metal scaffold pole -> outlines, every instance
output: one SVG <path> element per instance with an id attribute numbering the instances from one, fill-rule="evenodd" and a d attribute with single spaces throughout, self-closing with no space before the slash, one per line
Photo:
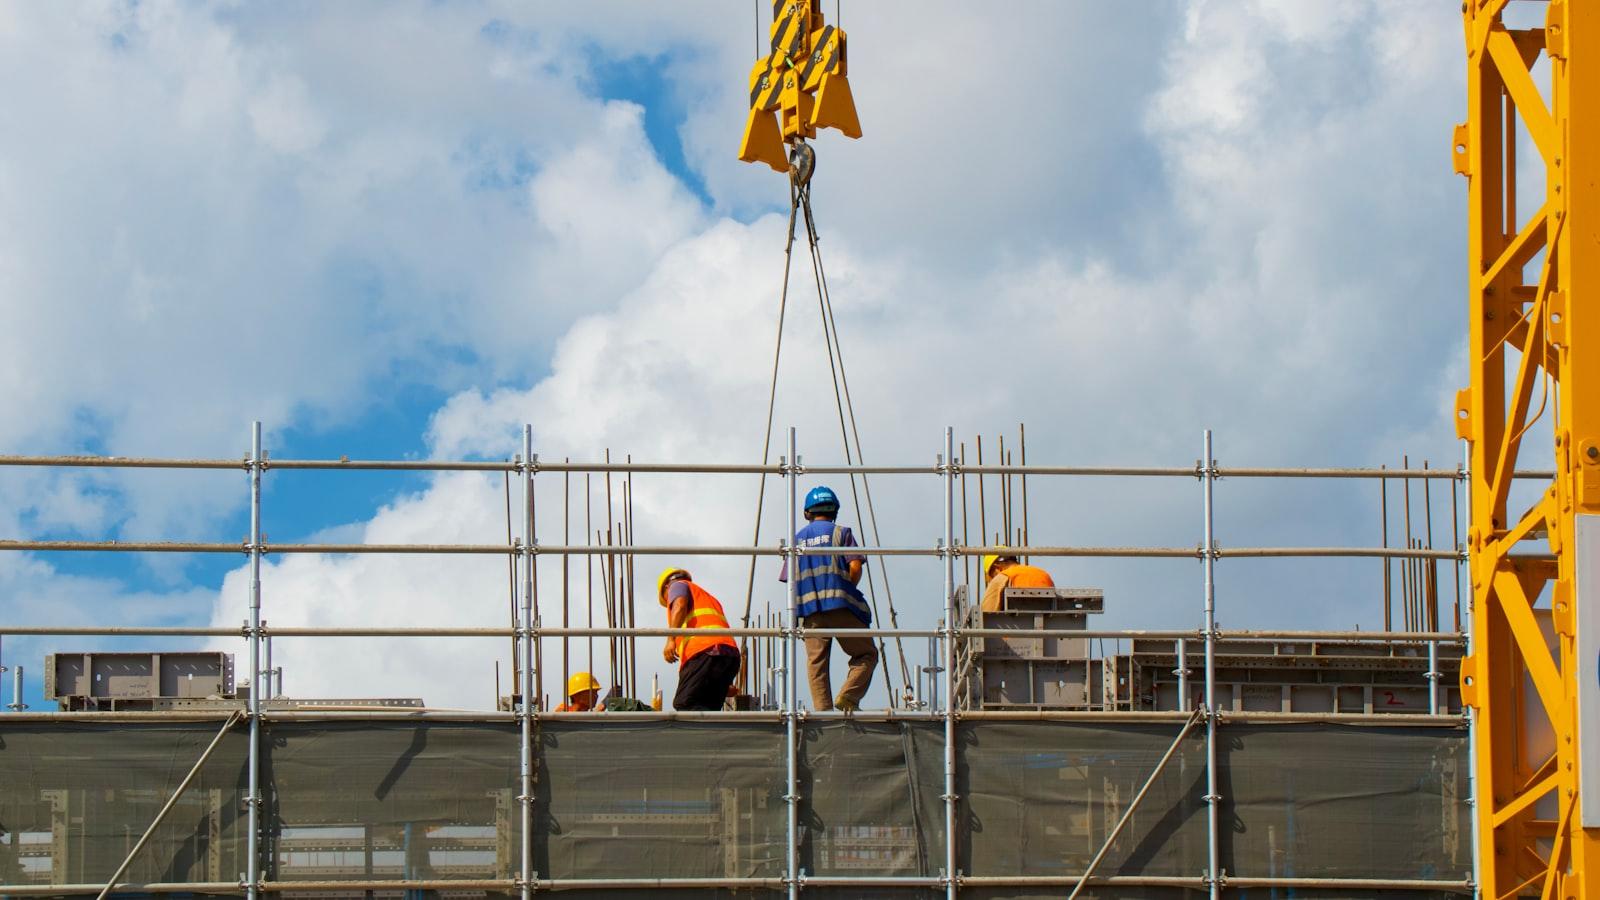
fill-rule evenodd
<path id="1" fill-rule="evenodd" d="M 1478 721 L 1474 710 L 1463 695 L 1460 707 L 1466 722 L 1468 737 L 1468 788 L 1466 801 L 1475 816 L 1479 802 L 1478 739 Z M 1463 523 L 1462 531 L 1470 535 L 1473 527 L 1473 505 L 1471 468 L 1472 450 L 1470 442 L 1462 440 L 1463 457 L 1460 482 L 1462 495 L 1461 504 Z M 1472 895 L 1475 899 L 1482 897 L 1481 835 L 1475 826 L 1471 831 Z M 1462 631 L 1463 644 L 1463 658 L 1471 658 L 1474 650 L 1473 631 L 1470 625 Z M 1475 593 L 1467 594 L 1467 623 L 1472 622 Z"/>
<path id="2" fill-rule="evenodd" d="M 1216 471 L 1212 446 L 1212 433 L 1208 428 L 1204 433 L 1204 455 L 1200 469 L 1203 488 L 1203 514 L 1204 518 L 1202 554 L 1204 586 L 1204 649 L 1205 663 L 1204 682 L 1206 730 L 1207 878 L 1210 899 L 1217 900 L 1221 897 L 1221 883 L 1219 841 L 1219 813 L 1220 797 L 1218 793 L 1216 752 L 1218 719 L 1215 689 L 1215 662 L 1216 640 L 1214 568 L 1215 563 L 1214 506 L 1213 494 Z"/>
<path id="3" fill-rule="evenodd" d="M 799 557 L 793 537 L 798 531 L 798 480 L 800 471 L 795 427 L 789 427 L 789 449 L 784 471 L 789 486 L 788 499 L 789 538 L 785 541 L 787 582 L 790 617 L 786 638 L 785 671 L 786 775 L 786 805 L 787 809 L 785 878 L 791 900 L 799 897 L 800 877 L 798 853 L 798 689 L 798 620 L 795 613 L 798 607 Z"/>
<path id="4" fill-rule="evenodd" d="M 946 898 L 955 900 L 959 890 L 957 861 L 956 726 L 955 687 L 956 652 L 956 617 L 954 525 L 955 475 L 953 428 L 946 428 L 944 452 L 940 461 L 940 468 L 944 477 L 945 513 L 943 546 L 945 607 L 943 678 L 945 684 L 944 737 L 944 754 L 946 857 L 945 864 Z"/>
<path id="5" fill-rule="evenodd" d="M 524 501 L 523 541 L 522 552 L 524 571 L 520 653 L 522 659 L 520 692 L 522 696 L 520 712 L 520 807 L 521 837 L 520 896 L 525 900 L 532 896 L 534 876 L 532 851 L 533 817 L 533 753 L 532 730 L 535 705 L 533 668 L 534 660 L 534 550 L 532 425 L 525 423 L 523 435 L 522 470 Z"/>
<path id="6" fill-rule="evenodd" d="M 247 817 L 247 849 L 246 894 L 252 900 L 259 897 L 261 848 L 260 844 L 261 828 L 260 754 L 261 740 L 261 572 L 262 550 L 261 513 L 261 484 L 264 465 L 262 449 L 262 423 L 257 421 L 252 424 L 251 454 L 248 466 L 251 499 L 249 552 L 250 559 L 249 620 L 247 628 L 250 660 L 249 727 Z"/>

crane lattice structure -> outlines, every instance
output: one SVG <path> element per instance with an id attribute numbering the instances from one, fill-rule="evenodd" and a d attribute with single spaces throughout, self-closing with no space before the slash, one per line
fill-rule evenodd
<path id="1" fill-rule="evenodd" d="M 1600 720 L 1600 554 L 1600 349 L 1600 308 L 1589 308 L 1600 261 L 1600 191 L 1592 160 L 1600 127 L 1600 54 L 1584 46 L 1600 37 L 1600 9 L 1592 2 L 1549 2 L 1544 28 L 1514 29 L 1502 21 L 1508 0 L 1470 0 L 1462 5 L 1468 60 L 1468 121 L 1455 129 L 1454 168 L 1469 178 L 1470 388 L 1460 393 L 1456 407 L 1458 434 L 1470 440 L 1471 502 L 1472 653 L 1462 668 L 1463 697 L 1475 713 L 1477 821 L 1483 897 L 1595 897 L 1600 872 Z M 1511 495 L 1512 474 L 1525 438 L 1541 418 L 1554 431 L 1555 477 L 1526 508 Z M 1518 211 L 1518 150 L 1523 138 L 1531 142 L 1547 179 L 1544 202 L 1526 218 Z M 1548 103 L 1535 81 L 1549 67 Z M 1528 553 L 1528 542 L 1543 539 L 1549 552 Z"/>

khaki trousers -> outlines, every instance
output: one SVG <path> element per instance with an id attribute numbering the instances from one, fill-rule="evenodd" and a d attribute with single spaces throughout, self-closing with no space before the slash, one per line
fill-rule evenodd
<path id="1" fill-rule="evenodd" d="M 849 668 L 839 696 L 858 704 L 868 688 L 879 655 L 875 640 L 870 636 L 838 638 L 839 647 L 850 657 Z M 814 706 L 818 711 L 834 710 L 830 671 L 832 637 L 807 637 L 805 641 L 808 663 L 808 675 Z M 865 627 L 855 615 L 845 610 L 828 610 L 802 618 L 805 627 L 837 629 Z"/>

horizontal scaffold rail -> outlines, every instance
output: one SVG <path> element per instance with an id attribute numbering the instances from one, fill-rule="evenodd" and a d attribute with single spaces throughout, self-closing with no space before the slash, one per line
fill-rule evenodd
<path id="1" fill-rule="evenodd" d="M 595 879 L 542 878 L 527 882 L 539 891 L 712 890 L 778 890 L 787 885 L 783 878 L 733 877 L 725 878 L 629 878 Z M 514 891 L 523 884 L 515 879 L 445 879 L 365 880 L 303 880 L 262 882 L 258 888 L 265 893 L 328 891 Z M 1467 894 L 1473 890 L 1469 882 L 1447 880 L 1307 878 L 1282 877 L 1248 878 L 1229 876 L 1226 883 L 1233 887 L 1369 890 L 1433 891 Z M 801 884 L 813 887 L 868 887 L 891 888 L 939 887 L 947 882 L 938 876 L 803 876 Z M 240 882 L 119 883 L 119 891 L 155 894 L 190 893 L 234 894 L 244 888 Z M 1081 876 L 963 876 L 957 880 L 965 887 L 1070 887 L 1079 883 Z M 1091 876 L 1083 883 L 1094 886 L 1203 888 L 1207 882 L 1199 876 Z M 104 884 L 0 884 L 0 895 L 18 896 L 98 895 Z"/>
<path id="2" fill-rule="evenodd" d="M 504 638 L 530 636 L 541 638 L 578 637 L 662 637 L 717 636 L 783 638 L 793 635 L 798 639 L 868 637 L 939 638 L 949 633 L 943 628 L 805 628 L 741 627 L 696 629 L 656 627 L 537 627 L 532 629 L 486 626 L 262 626 L 260 635 L 279 637 L 459 637 Z M 1441 631 L 1387 631 L 1219 630 L 1214 634 L 1218 641 L 1247 642 L 1309 642 L 1462 643 L 1466 637 L 1464 633 Z M 197 626 L 154 626 L 0 625 L 0 636 L 199 636 L 248 637 L 248 629 L 241 627 Z M 1091 630 L 959 628 L 953 630 L 956 638 L 1027 638 L 1066 637 L 1092 639 L 1160 640 L 1202 639 L 1204 633 L 1198 630 L 1095 629 Z"/>
<path id="3" fill-rule="evenodd" d="M 835 556 L 833 547 L 807 547 L 714 545 L 702 546 L 594 545 L 534 545 L 531 555 L 560 556 L 735 556 Z M 451 544 L 263 543 L 258 547 L 262 554 L 522 555 L 526 552 L 520 544 Z M 73 552 L 226 553 L 248 554 L 255 548 L 247 542 L 0 540 L 0 551 Z M 1368 558 L 1466 560 L 1465 550 L 1388 547 L 1215 547 L 1210 554 L 1215 558 Z M 1162 558 L 1201 559 L 1207 555 L 1201 547 L 1057 546 L 1027 546 L 1027 556 L 1087 558 Z M 941 557 L 947 555 L 972 557 L 1017 550 L 1006 546 L 934 547 L 851 547 L 853 554 L 884 557 Z"/>
<path id="4" fill-rule="evenodd" d="M 685 463 L 546 461 L 535 458 L 530 466 L 518 460 L 441 460 L 263 459 L 259 465 L 265 470 L 435 471 L 574 473 L 832 475 L 862 474 L 909 475 L 944 475 L 948 474 L 1107 477 L 1200 477 L 1203 473 L 1200 466 L 1069 466 L 1029 464 L 818 465 Z M 232 459 L 133 457 L 79 455 L 0 455 L 0 467 L 62 467 L 239 470 L 253 466 L 248 456 Z M 1217 467 L 1211 471 L 1218 478 L 1460 480 L 1466 477 L 1461 469 L 1399 469 L 1360 467 Z M 1512 474 L 1517 479 L 1552 480 L 1554 471 L 1524 470 Z"/>

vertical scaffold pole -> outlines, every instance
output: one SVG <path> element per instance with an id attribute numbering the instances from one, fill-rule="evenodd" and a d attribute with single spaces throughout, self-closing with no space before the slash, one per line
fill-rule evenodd
<path id="1" fill-rule="evenodd" d="M 524 498 L 523 545 L 521 550 L 524 572 L 520 654 L 522 658 L 520 742 L 520 807 L 521 835 L 520 896 L 525 900 L 531 897 L 533 878 L 533 762 L 532 729 L 535 704 L 533 667 L 534 659 L 534 557 L 533 486 L 534 458 L 532 452 L 532 425 L 525 423 L 523 437 L 522 470 Z"/>
<path id="2" fill-rule="evenodd" d="M 955 474 L 953 428 L 947 426 L 944 452 L 940 461 L 944 477 L 945 513 L 943 546 L 944 554 L 945 625 L 944 632 L 944 757 L 946 850 L 946 900 L 955 900 L 958 894 L 957 852 L 956 733 L 955 685 L 956 651 L 955 643 L 956 625 L 954 528 Z"/>
<path id="3" fill-rule="evenodd" d="M 1478 747 L 1477 718 L 1473 708 L 1463 696 L 1460 706 L 1467 723 L 1469 756 L 1468 795 L 1467 802 L 1472 808 L 1472 819 L 1476 822 L 1478 798 Z M 1462 495 L 1460 508 L 1464 511 L 1462 533 L 1471 534 L 1473 505 L 1471 468 L 1472 450 L 1470 441 L 1462 441 L 1463 455 L 1460 482 Z M 1477 900 L 1483 896 L 1481 859 L 1480 830 L 1475 826 L 1471 831 L 1473 899 Z M 1470 591 L 1467 595 L 1468 607 L 1466 621 L 1470 624 L 1464 630 L 1463 659 L 1471 659 L 1473 652 L 1473 606 L 1475 593 Z"/>
<path id="4" fill-rule="evenodd" d="M 795 427 L 789 428 L 789 448 L 784 473 L 789 482 L 788 502 L 789 536 L 786 542 L 787 582 L 790 615 L 785 657 L 786 787 L 787 819 L 785 872 L 790 900 L 798 898 L 800 890 L 800 878 L 798 848 L 798 684 L 798 633 L 799 621 L 795 614 L 798 607 L 799 556 L 793 536 L 798 532 L 798 493 L 799 462 Z"/>
<path id="5" fill-rule="evenodd" d="M 1207 877 L 1210 899 L 1217 900 L 1221 897 L 1221 875 L 1219 867 L 1219 811 L 1220 797 L 1218 793 L 1216 751 L 1217 713 L 1215 687 L 1215 660 L 1216 640 L 1214 566 L 1215 562 L 1214 509 L 1213 493 L 1216 470 L 1213 455 L 1211 429 L 1204 430 L 1204 455 L 1201 468 L 1204 519 L 1202 556 L 1204 584 L 1204 643 L 1205 671 L 1204 698 L 1206 719 L 1207 843 Z"/>
<path id="6" fill-rule="evenodd" d="M 261 574 L 262 548 L 261 517 L 261 485 L 263 465 L 261 421 L 252 423 L 251 455 L 248 467 L 251 498 L 249 553 L 250 557 L 249 621 L 248 636 L 251 678 L 249 700 L 249 721 L 246 896 L 252 900 L 259 897 L 260 872 L 261 794 L 260 782 L 261 708 Z"/>

